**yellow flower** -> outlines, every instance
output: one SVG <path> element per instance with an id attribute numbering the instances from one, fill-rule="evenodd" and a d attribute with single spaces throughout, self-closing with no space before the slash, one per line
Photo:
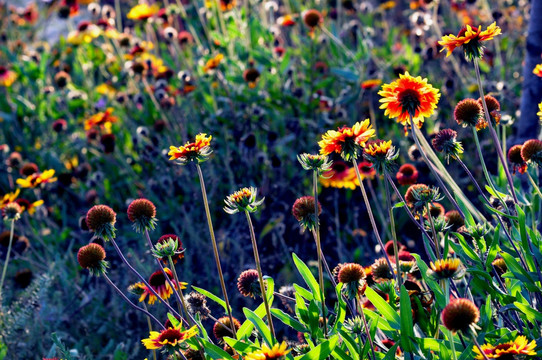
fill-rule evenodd
<path id="1" fill-rule="evenodd" d="M 181 322 L 178 325 L 172 328 L 167 329 L 160 332 L 155 331 L 151 331 L 149 338 L 142 340 L 143 345 L 148 349 L 160 349 L 164 347 L 169 350 L 179 350 L 185 342 L 188 339 L 195 336 L 198 332 L 197 326 L 194 326 L 188 330 L 182 331 Z"/>
<path id="2" fill-rule="evenodd" d="M 128 20 L 129 19 L 138 20 L 144 20 L 149 18 L 156 14 L 160 9 L 158 5 L 156 3 L 150 6 L 146 3 L 141 3 L 131 8 L 127 15 Z"/>
<path id="3" fill-rule="evenodd" d="M 389 84 L 384 84 L 378 94 L 382 96 L 380 109 L 385 109 L 385 114 L 391 118 L 397 118 L 397 122 L 405 125 L 409 124 L 410 115 L 415 123 L 420 129 L 423 124 L 424 118 L 432 115 L 440 98 L 440 92 L 428 83 L 427 79 L 423 79 L 419 76 L 414 78 L 406 71 L 399 79 Z"/>
<path id="4" fill-rule="evenodd" d="M 34 188 L 42 184 L 51 183 L 57 181 L 57 178 L 53 177 L 55 173 L 55 169 L 50 169 L 40 173 L 35 173 L 31 175 L 24 179 L 17 179 L 16 183 L 23 188 Z"/>
<path id="5" fill-rule="evenodd" d="M 370 119 L 363 120 L 365 121 L 358 122 L 351 127 L 344 126 L 336 130 L 329 130 L 322 136 L 322 140 L 318 143 L 321 155 L 328 155 L 334 152 L 339 153 L 348 162 L 351 158 L 356 159 L 360 153 L 360 149 L 364 147 L 367 141 L 375 135 L 375 130 L 371 128 Z"/>
<path id="6" fill-rule="evenodd" d="M 263 344 L 262 348 L 246 355 L 244 360 L 271 360 L 280 359 L 284 357 L 292 350 L 288 349 L 287 351 L 287 343 L 283 341 L 280 345 L 276 343 L 271 349 L 265 344 Z"/>
<path id="7" fill-rule="evenodd" d="M 212 141 L 212 136 L 208 136 L 204 133 L 199 133 L 201 134 L 197 134 L 194 142 L 188 142 L 184 145 L 179 147 L 170 146 L 170 150 L 167 155 L 171 156 L 169 160 L 174 160 L 178 161 L 181 165 L 185 165 L 187 163 L 191 161 L 195 161 L 202 162 L 208 159 L 208 158 L 212 152 L 210 145 L 211 139 Z"/>
<path id="8" fill-rule="evenodd" d="M 542 64 L 537 64 L 533 70 L 533 74 L 537 75 L 538 77 L 542 77 Z"/>
<path id="9" fill-rule="evenodd" d="M 539 117 L 541 122 L 542 120 L 542 102 L 538 105 L 539 109 L 539 112 L 537 114 Z"/>
<path id="10" fill-rule="evenodd" d="M 0 208 L 2 208 L 9 203 L 13 202 L 18 196 L 20 192 L 20 189 L 18 189 L 14 192 L 5 194 L 0 200 Z"/>
<path id="11" fill-rule="evenodd" d="M 443 48 L 441 51 L 447 50 L 447 57 L 453 52 L 453 50 L 459 47 L 463 47 L 464 52 L 467 59 L 471 60 L 475 57 L 481 58 L 483 55 L 483 47 L 482 42 L 490 40 L 501 33 L 501 30 L 494 21 L 485 31 L 481 30 L 481 25 L 477 28 L 473 28 L 469 25 L 462 29 L 457 36 L 453 35 L 449 35 L 443 36 L 442 40 L 438 42 Z"/>
<path id="12" fill-rule="evenodd" d="M 381 155 L 386 155 L 391 147 L 392 143 L 391 139 L 388 141 L 376 141 L 368 143 L 364 150 L 368 154 L 372 156 Z"/>
<path id="13" fill-rule="evenodd" d="M 217 68 L 223 59 L 224 58 L 223 54 L 219 53 L 217 55 L 212 58 L 208 60 L 204 66 L 203 70 L 204 72 L 208 72 L 210 70 Z"/>
<path id="14" fill-rule="evenodd" d="M 476 354 L 475 360 L 484 360 L 484 355 L 489 359 L 496 359 L 500 358 L 505 359 L 509 359 L 514 358 L 514 355 L 527 355 L 532 356 L 538 354 L 533 350 L 537 347 L 536 341 L 532 340 L 530 343 L 525 336 L 519 336 L 513 341 L 512 341 L 497 345 L 485 344 L 481 346 L 482 354 L 478 348 L 474 347 L 473 349 Z"/>
<path id="15" fill-rule="evenodd" d="M 382 81 L 383 80 L 377 79 L 369 79 L 367 80 L 362 82 L 361 84 L 361 88 L 365 90 L 369 90 L 381 85 Z"/>
<path id="16" fill-rule="evenodd" d="M 0 66 L 0 86 L 6 87 L 10 87 L 16 79 L 17 77 L 16 73 L 10 70 L 3 66 Z"/>
<path id="17" fill-rule="evenodd" d="M 113 108 L 107 108 L 105 112 L 100 112 L 96 114 L 85 120 L 84 127 L 85 130 L 88 130 L 95 126 L 103 127 L 107 129 L 111 128 L 111 124 L 118 121 L 117 117 L 110 114 L 113 112 Z"/>
<path id="18" fill-rule="evenodd" d="M 79 25 L 77 29 L 72 31 L 68 34 L 67 41 L 69 44 L 79 45 L 83 43 L 90 43 L 94 39 L 100 36 L 102 32 L 100 28 L 94 24 L 87 21 L 82 21 Z"/>
<path id="19" fill-rule="evenodd" d="M 116 91 L 114 87 L 106 83 L 102 83 L 96 87 L 96 92 L 99 94 L 108 96 L 110 98 L 116 95 Z"/>

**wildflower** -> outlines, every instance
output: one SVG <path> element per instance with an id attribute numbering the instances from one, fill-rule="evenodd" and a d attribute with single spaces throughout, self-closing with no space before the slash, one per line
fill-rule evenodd
<path id="1" fill-rule="evenodd" d="M 35 173 L 23 179 L 17 179 L 16 182 L 20 187 L 25 188 L 35 188 L 43 184 L 51 183 L 57 181 L 57 177 L 54 177 L 55 171 L 54 169 L 50 169 L 40 173 Z"/>
<path id="2" fill-rule="evenodd" d="M 542 64 L 537 64 L 533 70 L 533 74 L 534 74 L 539 77 L 542 77 Z"/>
<path id="3" fill-rule="evenodd" d="M 246 297 L 250 297 L 254 298 L 261 295 L 261 288 L 259 283 L 259 279 L 257 270 L 250 269 L 242 272 L 238 278 L 237 286 L 239 291 L 242 295 Z"/>
<path id="4" fill-rule="evenodd" d="M 396 167 L 396 161 L 399 155 L 399 153 L 392 144 L 391 140 L 387 141 L 381 140 L 375 140 L 373 141 L 369 141 L 364 149 L 364 157 L 370 162 L 377 173 L 382 174 L 386 172 L 392 172 Z"/>
<path id="5" fill-rule="evenodd" d="M 513 166 L 513 173 L 515 174 L 517 169 L 520 174 L 524 174 L 526 172 L 527 168 L 527 164 L 523 159 L 521 155 L 522 144 L 521 146 L 520 144 L 512 146 L 509 150 L 507 155 L 508 159 L 508 160 Z"/>
<path id="6" fill-rule="evenodd" d="M 248 354 L 243 358 L 246 360 L 277 360 L 282 359 L 292 350 L 290 349 L 287 350 L 287 344 L 284 340 L 281 344 L 276 343 L 270 348 L 265 344 L 263 344 L 261 350 L 257 350 Z"/>
<path id="7" fill-rule="evenodd" d="M 451 301 L 444 309 L 441 314 L 441 321 L 446 328 L 454 333 L 460 331 L 465 332 L 474 326 L 479 321 L 480 315 L 479 310 L 475 304 L 467 299 L 459 298 Z"/>
<path id="8" fill-rule="evenodd" d="M 485 95 L 484 97 L 490 118 L 494 126 L 499 124 L 501 119 L 500 108 L 500 104 L 498 100 L 494 97 L 490 95 Z M 481 123 L 477 124 L 477 127 L 482 129 L 487 127 L 486 119 L 483 116 L 480 121 Z M 483 108 L 483 104 L 481 98 L 477 100 L 481 108 Z"/>
<path id="9" fill-rule="evenodd" d="M 127 290 L 128 290 L 129 293 L 139 296 L 143 295 L 146 289 L 146 285 L 142 282 L 137 282 L 135 283 L 130 285 Z"/>
<path id="10" fill-rule="evenodd" d="M 443 129 L 437 133 L 432 141 L 432 144 L 436 151 L 442 152 L 448 162 L 450 158 L 459 158 L 459 155 L 463 153 L 463 148 L 461 142 L 456 141 L 457 132 L 451 129 Z"/>
<path id="11" fill-rule="evenodd" d="M 260 76 L 260 72 L 255 68 L 252 67 L 247 69 L 243 72 L 243 78 L 248 84 L 249 88 L 251 88 L 251 89 L 256 87 L 257 80 L 258 80 Z"/>
<path id="12" fill-rule="evenodd" d="M 85 120 L 84 125 L 84 130 L 89 130 L 96 126 L 109 130 L 111 128 L 111 124 L 118 121 L 117 117 L 112 115 L 113 108 L 108 108 L 103 112 L 99 112 L 96 114 Z"/>
<path id="13" fill-rule="evenodd" d="M 360 316 L 356 316 L 354 317 L 346 320 L 343 325 L 346 330 L 350 333 L 358 335 L 358 336 L 362 334 L 364 330 L 364 325 L 363 320 Z"/>
<path id="14" fill-rule="evenodd" d="M 229 316 L 225 316 L 218 319 L 215 323 L 213 327 L 213 333 L 216 339 L 220 342 L 222 342 L 223 337 L 228 336 L 232 336 L 233 334 L 231 330 L 232 328 L 230 318 Z M 233 317 L 233 321 L 236 332 L 240 328 L 241 324 L 237 319 Z"/>
<path id="15" fill-rule="evenodd" d="M 207 72 L 216 68 L 219 66 L 224 57 L 224 55 L 220 53 L 219 53 L 212 58 L 208 60 L 207 61 L 203 68 L 203 72 Z"/>
<path id="16" fill-rule="evenodd" d="M 371 267 L 371 271 L 373 278 L 376 282 L 378 282 L 382 280 L 391 280 L 393 277 L 392 269 L 390 269 L 389 265 L 386 259 L 384 258 L 380 258 L 375 261 Z"/>
<path id="17" fill-rule="evenodd" d="M 98 26 L 87 21 L 83 21 L 78 25 L 77 29 L 70 32 L 67 37 L 67 42 L 71 44 L 78 45 L 85 43 L 89 43 L 93 40 L 101 35 L 102 31 Z"/>
<path id="18" fill-rule="evenodd" d="M 494 22 L 483 31 L 481 25 L 477 28 L 473 28 L 469 25 L 460 30 L 457 36 L 451 35 L 443 36 L 442 40 L 437 43 L 443 47 L 441 51 L 446 50 L 448 57 L 457 47 L 463 47 L 464 54 L 467 60 L 472 60 L 475 58 L 482 58 L 483 54 L 483 42 L 490 40 L 501 33 L 500 27 Z"/>
<path id="19" fill-rule="evenodd" d="M 539 111 L 537 114 L 539 117 L 540 121 L 542 121 L 542 101 L 539 105 L 538 103 Z"/>
<path id="20" fill-rule="evenodd" d="M 430 267 L 431 267 L 428 271 L 428 275 L 437 281 L 444 279 L 459 279 L 464 275 L 465 271 L 461 264 L 460 259 L 456 258 L 452 259 L 440 259 L 430 263 Z"/>
<path id="21" fill-rule="evenodd" d="M 358 158 L 361 153 L 361 150 L 369 139 L 374 136 L 375 130 L 371 128 L 370 120 L 368 119 L 361 122 L 358 122 L 351 127 L 344 126 L 336 131 L 332 130 L 327 131 L 322 137 L 322 140 L 318 143 L 320 147 L 320 154 L 324 155 L 328 155 L 334 152 L 341 154 L 342 158 L 347 161 Z"/>
<path id="22" fill-rule="evenodd" d="M 63 132 L 67 130 L 67 124 L 66 120 L 62 119 L 57 119 L 59 120 L 54 121 L 52 125 L 52 129 L 56 132 L 59 133 Z"/>
<path id="23" fill-rule="evenodd" d="M 18 270 L 13 278 L 15 282 L 19 287 L 23 288 L 27 288 L 30 284 L 32 280 L 33 276 L 33 272 L 29 269 L 27 268 L 23 268 L 25 269 Z"/>
<path id="24" fill-rule="evenodd" d="M 103 247 L 95 243 L 91 243 L 80 248 L 77 255 L 78 262 L 83 269 L 88 269 L 91 274 L 95 276 L 99 276 L 100 274 L 104 274 L 109 266 L 108 262 L 105 259 L 106 255 L 105 251 Z"/>
<path id="25" fill-rule="evenodd" d="M 166 264 L 169 262 L 168 257 L 170 255 L 174 264 L 183 259 L 185 249 L 183 249 L 181 240 L 177 235 L 173 234 L 165 234 L 160 237 L 155 245 L 153 252 L 156 256 L 160 258 Z"/>
<path id="26" fill-rule="evenodd" d="M 408 164 L 403 164 L 399 169 L 396 175 L 397 182 L 401 185 L 412 185 L 416 183 L 418 179 L 419 174 L 415 166 L 407 163 Z"/>
<path id="27" fill-rule="evenodd" d="M 538 165 L 538 166 L 542 165 L 542 141 L 536 139 L 527 140 L 522 146 L 521 151 L 521 156 L 525 162 L 529 164 L 534 163 Z"/>
<path id="28" fill-rule="evenodd" d="M 168 155 L 171 158 L 168 160 L 175 160 L 178 164 L 182 165 L 186 165 L 189 161 L 197 161 L 199 164 L 207 160 L 212 152 L 210 145 L 211 139 L 212 141 L 212 136 L 208 136 L 204 132 L 196 135 L 194 142 L 188 142 L 184 145 L 179 147 L 171 146 Z"/>
<path id="29" fill-rule="evenodd" d="M 181 47 L 192 44 L 193 42 L 193 37 L 190 32 L 186 31 L 180 31 L 177 37 L 179 44 Z"/>
<path id="30" fill-rule="evenodd" d="M 96 236 L 103 238 L 107 241 L 115 237 L 115 230 L 116 214 L 109 206 L 103 205 L 95 205 L 87 212 L 86 219 L 86 223 L 89 230 L 95 232 Z"/>
<path id="31" fill-rule="evenodd" d="M 328 156 L 303 153 L 297 156 L 298 160 L 304 169 L 307 170 L 317 171 L 319 175 L 331 169 L 333 162 L 329 160 Z"/>
<path id="32" fill-rule="evenodd" d="M 315 228 L 317 219 L 315 215 L 315 200 L 313 196 L 303 196 L 295 201 L 292 208 L 292 213 L 301 226 L 303 230 L 309 229 L 310 232 Z M 322 210 L 319 202 L 318 205 L 318 215 L 320 215 Z"/>
<path id="33" fill-rule="evenodd" d="M 288 27 L 290 27 L 296 24 L 294 17 L 291 15 L 287 14 L 283 16 L 282 16 L 277 19 L 277 24 L 281 26 Z"/>
<path id="34" fill-rule="evenodd" d="M 23 212 L 26 211 L 31 215 L 32 215 L 36 212 L 36 208 L 42 205 L 43 205 L 44 201 L 41 199 L 31 203 L 31 202 L 23 198 L 18 199 L 14 201 L 19 204 L 21 207 Z"/>
<path id="35" fill-rule="evenodd" d="M 395 253 L 394 246 L 394 242 L 393 240 L 389 240 L 384 246 L 384 250 L 387 255 L 391 258 L 394 257 Z M 398 250 L 401 251 L 402 251 L 407 248 L 399 242 L 397 244 L 398 246 Z"/>
<path id="36" fill-rule="evenodd" d="M 183 331 L 181 323 L 180 322 L 177 326 L 160 331 L 162 332 L 151 331 L 149 337 L 149 338 L 142 340 L 143 345 L 148 349 L 159 349 L 164 348 L 170 351 L 174 351 L 179 350 L 184 348 L 184 344 L 186 340 L 195 336 L 198 332 L 197 326 L 194 326 L 187 330 Z"/>
<path id="37" fill-rule="evenodd" d="M 317 10 L 313 9 L 305 10 L 302 14 L 303 21 L 305 25 L 312 29 L 313 29 L 323 22 L 323 18 L 321 13 Z"/>
<path id="38" fill-rule="evenodd" d="M 443 205 L 437 202 L 434 202 L 430 204 L 429 209 L 429 215 L 433 217 L 433 218 L 437 218 L 443 216 L 445 213 L 445 209 Z"/>
<path id="39" fill-rule="evenodd" d="M 187 308 L 190 313 L 194 315 L 199 314 L 201 320 L 207 319 L 211 312 L 207 305 L 206 297 L 202 294 L 193 291 L 184 297 L 187 305 Z"/>
<path id="40" fill-rule="evenodd" d="M 430 188 L 424 184 L 415 184 L 410 186 L 407 190 L 405 194 L 405 201 L 407 206 L 415 211 L 419 211 L 423 212 L 425 204 L 418 204 L 418 200 L 415 194 L 426 193 L 430 192 Z"/>
<path id="41" fill-rule="evenodd" d="M 4 66 L 0 66 L 0 86 L 5 87 L 10 87 L 15 81 L 17 77 L 16 73 L 15 72 L 10 70 Z"/>
<path id="42" fill-rule="evenodd" d="M 63 88 L 70 82 L 71 82 L 71 77 L 67 72 L 63 71 L 60 71 L 54 75 L 54 81 L 58 88 L 62 89 Z"/>
<path id="43" fill-rule="evenodd" d="M 359 292 L 362 285 L 361 282 L 365 277 L 365 273 L 364 269 L 361 265 L 354 263 L 349 263 L 345 264 L 340 264 L 339 270 L 337 274 L 337 279 L 339 282 L 344 284 L 343 290 L 346 294 L 347 298 L 351 299 L 355 299 Z"/>
<path id="44" fill-rule="evenodd" d="M 253 187 L 247 188 L 246 187 L 239 190 L 228 196 L 224 201 L 226 205 L 223 210 L 229 214 L 234 214 L 241 211 L 255 212 L 260 205 L 264 202 L 265 198 L 259 199 L 261 200 L 256 200 L 257 193 L 257 189 Z"/>
<path id="45" fill-rule="evenodd" d="M 160 9 L 156 3 L 149 6 L 147 3 L 141 3 L 130 9 L 127 15 L 126 15 L 128 19 L 139 20 L 145 20 L 155 15 Z"/>
<path id="46" fill-rule="evenodd" d="M 7 221 L 16 221 L 20 219 L 20 216 L 23 211 L 22 207 L 16 202 L 9 202 L 9 203 L 2 207 L 2 215 L 4 220 Z"/>
<path id="47" fill-rule="evenodd" d="M 517 336 L 515 340 L 500 344 L 497 345 L 485 344 L 481 346 L 482 353 L 477 347 L 472 348 L 476 355 L 475 360 L 481 360 L 486 358 L 495 359 L 512 360 L 516 358 L 515 355 L 524 355 L 533 356 L 537 354 L 534 350 L 537 345 L 535 340 L 530 341 L 524 336 Z"/>
<path id="48" fill-rule="evenodd" d="M 381 85 L 382 81 L 383 80 L 377 79 L 370 79 L 363 81 L 361 84 L 361 88 L 365 90 L 371 90 Z"/>
<path id="49" fill-rule="evenodd" d="M 134 229 L 138 232 L 142 232 L 148 230 L 154 230 L 157 222 L 156 215 L 156 208 L 154 204 L 150 201 L 146 199 L 143 198 L 132 201 L 128 208 L 127 213 L 129 219 L 133 224 Z"/>
<path id="50" fill-rule="evenodd" d="M 186 283 L 177 284 L 174 278 L 173 272 L 168 268 L 164 268 L 164 272 L 168 275 L 169 281 L 166 278 L 162 270 L 158 270 L 151 274 L 148 281 L 149 284 L 153 289 L 162 299 L 166 300 L 170 298 L 174 291 L 169 283 L 170 281 L 177 290 L 179 287 L 182 289 L 186 288 Z M 152 305 L 159 299 L 152 292 L 149 288 L 145 287 L 143 294 L 142 293 L 139 299 L 139 302 L 144 302 L 148 295 L 148 304 Z"/>
<path id="51" fill-rule="evenodd" d="M 424 118 L 432 115 L 440 98 L 440 92 L 430 84 L 428 84 L 427 79 L 423 79 L 419 76 L 413 78 L 407 71 L 404 75 L 399 75 L 399 79 L 389 84 L 384 84 L 378 94 L 382 96 L 380 109 L 385 109 L 385 114 L 391 118 L 397 118 L 397 122 L 406 126 L 409 123 L 410 115 L 414 123 L 420 128 L 423 124 Z"/>
<path id="52" fill-rule="evenodd" d="M 26 177 L 34 174 L 38 172 L 39 170 L 38 166 L 34 163 L 30 162 L 24 164 L 19 171 L 21 175 Z"/>
<path id="53" fill-rule="evenodd" d="M 325 187 L 342 188 L 347 188 L 353 190 L 358 186 L 359 186 L 359 182 L 355 173 L 354 169 L 349 167 L 345 162 L 341 161 L 335 161 L 332 166 L 330 170 L 326 171 L 320 179 L 320 183 Z"/>

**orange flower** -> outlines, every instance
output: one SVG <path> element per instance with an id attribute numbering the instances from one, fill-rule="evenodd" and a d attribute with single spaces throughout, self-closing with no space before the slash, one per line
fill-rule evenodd
<path id="1" fill-rule="evenodd" d="M 149 18 L 156 14 L 160 9 L 158 5 L 154 4 L 150 6 L 149 5 L 145 3 L 141 3 L 131 8 L 127 15 L 128 20 L 129 19 L 138 20 L 144 20 Z"/>
<path id="2" fill-rule="evenodd" d="M 412 116 L 414 122 L 420 129 L 423 124 L 424 118 L 432 115 L 440 98 L 440 92 L 430 84 L 428 84 L 427 79 L 423 79 L 419 76 L 415 78 L 411 76 L 407 71 L 399 79 L 389 84 L 384 84 L 378 94 L 382 96 L 380 109 L 385 109 L 385 114 L 392 118 L 397 118 L 397 122 L 406 125 L 409 123 L 409 117 Z"/>
<path id="3" fill-rule="evenodd" d="M 187 339 L 195 336 L 199 332 L 196 325 L 189 329 L 182 332 L 182 326 L 180 322 L 175 326 L 161 331 L 162 332 L 152 331 L 150 333 L 149 338 L 142 340 L 143 345 L 148 349 L 160 349 L 164 347 L 168 350 L 179 350 Z"/>
<path id="4" fill-rule="evenodd" d="M 382 83 L 382 80 L 378 79 L 369 79 L 367 80 L 362 82 L 361 84 L 361 88 L 367 90 L 373 89 L 374 88 L 378 86 Z"/>
<path id="5" fill-rule="evenodd" d="M 182 166 L 189 162 L 197 160 L 200 163 L 208 159 L 209 155 L 212 153 L 212 149 L 210 147 L 210 143 L 212 139 L 212 136 L 208 136 L 204 133 L 199 133 L 201 134 L 197 134 L 194 142 L 188 142 L 184 145 L 179 147 L 170 146 L 170 150 L 167 155 L 171 156 L 169 160 L 177 160 Z"/>
<path id="6" fill-rule="evenodd" d="M 388 152 L 391 147 L 392 143 L 391 139 L 388 141 L 376 141 L 369 143 L 365 149 L 365 153 L 366 153 L 372 156 L 383 155 L 385 156 Z"/>
<path id="7" fill-rule="evenodd" d="M 50 169 L 40 173 L 35 173 L 29 176 L 24 179 L 17 179 L 16 183 L 23 188 L 34 188 L 42 184 L 51 183 L 57 181 L 57 178 L 53 177 L 56 170 Z"/>
<path id="8" fill-rule="evenodd" d="M 532 340 L 530 343 L 525 336 L 518 336 L 515 340 L 494 346 L 490 344 L 485 344 L 481 346 L 482 354 L 478 348 L 474 347 L 473 349 L 476 354 L 475 360 L 481 360 L 485 358 L 483 354 L 489 359 L 496 359 L 500 358 L 505 359 L 514 358 L 514 355 L 527 355 L 532 356 L 538 354 L 533 350 L 537 347 L 536 341 Z"/>
<path id="9" fill-rule="evenodd" d="M 0 86 L 6 87 L 10 87 L 16 79 L 17 77 L 16 73 L 10 70 L 3 66 L 0 66 Z"/>
<path id="10" fill-rule="evenodd" d="M 244 360 L 276 360 L 284 358 L 291 350 L 287 350 L 287 343 L 283 341 L 281 344 L 276 343 L 271 349 L 264 343 L 261 350 L 257 350 L 246 355 Z"/>
<path id="11" fill-rule="evenodd" d="M 157 270 L 150 276 L 149 280 L 149 284 L 153 289 L 162 299 L 166 300 L 170 298 L 173 294 L 173 290 L 166 278 L 161 270 Z M 153 305 L 158 299 L 148 287 L 143 284 L 143 291 L 139 299 L 139 302 L 144 302 L 148 295 L 148 304 Z M 179 289 L 179 285 L 181 289 L 185 289 L 187 284 L 183 282 L 177 284 L 174 278 L 174 276 L 171 270 L 165 267 L 164 270 L 175 289 Z"/>
<path id="12" fill-rule="evenodd" d="M 119 121 L 116 116 L 112 116 L 113 108 L 109 108 L 104 112 L 100 112 L 96 114 L 85 120 L 84 129 L 88 130 L 95 126 L 103 127 L 107 129 L 110 129 L 112 123 Z"/>
<path id="13" fill-rule="evenodd" d="M 537 75 L 538 77 L 542 77 L 542 64 L 537 64 L 533 70 L 533 74 Z"/>
<path id="14" fill-rule="evenodd" d="M 443 36 L 442 40 L 438 42 L 443 47 L 442 51 L 446 49 L 448 57 L 453 51 L 453 50 L 459 47 L 463 47 L 464 52 L 467 59 L 471 60 L 476 57 L 480 59 L 483 55 L 483 47 L 482 42 L 490 40 L 501 33 L 501 30 L 494 21 L 486 30 L 482 31 L 481 25 L 477 28 L 472 28 L 469 24 L 459 32 L 457 36 L 453 35 L 449 35 Z"/>
<path id="15" fill-rule="evenodd" d="M 294 17 L 292 15 L 286 14 L 286 15 L 279 17 L 277 20 L 278 25 L 286 27 L 288 27 L 292 26 L 296 24 Z"/>
<path id="16" fill-rule="evenodd" d="M 355 123 L 353 127 L 344 126 L 336 131 L 332 130 L 327 131 L 322 137 L 322 139 L 318 144 L 320 147 L 320 154 L 324 155 L 328 155 L 334 152 L 339 153 L 348 162 L 351 158 L 356 159 L 360 153 L 361 148 L 365 147 L 366 142 L 375 135 L 375 130 L 371 128 L 370 119 Z"/>
<path id="17" fill-rule="evenodd" d="M 222 53 L 221 55 L 220 53 L 215 56 L 207 61 L 203 69 L 204 72 L 208 72 L 210 70 L 217 68 L 220 64 L 224 57 Z"/>

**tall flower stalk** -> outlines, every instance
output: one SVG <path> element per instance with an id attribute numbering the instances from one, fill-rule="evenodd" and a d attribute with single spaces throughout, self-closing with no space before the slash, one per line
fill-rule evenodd
<path id="1" fill-rule="evenodd" d="M 249 229 L 255 263 L 258 274 L 259 283 L 262 297 L 268 320 L 268 325 L 275 342 L 276 337 L 269 305 L 266 293 L 265 285 L 261 268 L 261 264 L 254 229 L 250 215 L 251 212 L 255 212 L 263 202 L 265 198 L 256 201 L 257 192 L 256 188 L 251 187 L 249 188 L 243 188 L 228 196 L 225 200 L 225 205 L 224 210 L 229 214 L 234 214 L 239 212 L 243 212 L 245 213 Z"/>
<path id="2" fill-rule="evenodd" d="M 0 280 L 0 298 L 1 300 L 2 288 L 3 290 L 3 285 L 7 271 L 8 265 L 9 263 L 12 246 L 14 234 L 14 227 L 15 219 L 11 219 L 13 220 L 10 220 L 10 234 L 7 252 L 3 268 L 2 273 Z"/>

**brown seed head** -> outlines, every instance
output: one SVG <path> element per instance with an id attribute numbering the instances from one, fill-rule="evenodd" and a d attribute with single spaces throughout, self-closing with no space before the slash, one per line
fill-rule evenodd
<path id="1" fill-rule="evenodd" d="M 101 266 L 103 260 L 105 259 L 106 255 L 104 248 L 99 245 L 94 243 L 90 243 L 90 244 L 83 246 L 78 252 L 77 258 L 79 263 L 82 268 L 87 269 L 99 269 Z"/>
<path id="2" fill-rule="evenodd" d="M 479 102 L 473 99 L 465 99 L 458 103 L 455 108 L 454 113 L 454 117 L 456 121 L 459 125 L 465 126 L 476 126 L 483 114 L 483 110 Z"/>
<path id="3" fill-rule="evenodd" d="M 320 24 L 323 20 L 322 15 L 318 10 L 312 9 L 308 9 L 310 10 L 306 10 L 303 14 L 303 20 L 306 25 L 310 28 L 314 28 Z"/>
<path id="4" fill-rule="evenodd" d="M 477 307 L 474 303 L 467 299 L 459 298 L 451 301 L 444 309 L 441 314 L 441 321 L 446 328 L 454 333 L 460 331 L 464 332 L 468 331 L 470 327 L 478 322 L 480 317 L 479 309 Z"/>
<path id="5" fill-rule="evenodd" d="M 360 264 L 352 263 L 342 264 L 342 265 L 338 273 L 338 278 L 339 282 L 344 283 L 342 284 L 356 283 L 360 281 L 365 277 L 365 273 L 363 268 Z"/>
<path id="6" fill-rule="evenodd" d="M 261 290 L 260 288 L 258 272 L 254 269 L 250 269 L 242 272 L 238 278 L 237 286 L 239 291 L 243 296 L 247 297 L 251 297 L 255 298 L 257 295 L 261 295 Z"/>
<path id="7" fill-rule="evenodd" d="M 532 140 L 527 140 L 523 145 L 521 149 L 521 156 L 525 162 L 530 162 L 534 158 L 540 156 L 540 155 L 542 151 L 542 141 L 535 139 L 530 139 Z"/>
<path id="8" fill-rule="evenodd" d="M 216 338 L 219 342 L 222 342 L 223 337 L 228 336 L 230 337 L 233 336 L 231 328 L 231 322 L 229 316 L 225 316 L 218 319 L 218 321 L 214 324 L 213 329 L 213 333 Z M 241 324 L 236 318 L 233 318 L 234 325 L 236 332 L 240 328 Z"/>
<path id="9" fill-rule="evenodd" d="M 129 220 L 133 222 L 140 221 L 144 221 L 156 217 L 156 208 L 152 202 L 146 199 L 142 198 L 132 201 L 128 208 L 127 212 Z"/>

